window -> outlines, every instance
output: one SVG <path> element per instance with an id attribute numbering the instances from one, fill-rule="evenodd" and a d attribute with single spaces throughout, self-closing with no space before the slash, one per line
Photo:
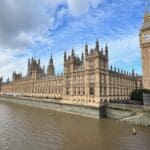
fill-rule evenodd
<path id="1" fill-rule="evenodd" d="M 92 84 L 94 83 L 94 73 L 90 73 L 89 76 L 89 83 Z"/>
<path id="2" fill-rule="evenodd" d="M 101 77 L 101 81 L 99 81 L 103 84 L 107 83 L 106 82 L 106 78 L 104 74 L 101 74 L 100 79 Z"/>
<path id="3" fill-rule="evenodd" d="M 76 95 L 76 88 L 74 88 L 74 95 Z"/>
<path id="4" fill-rule="evenodd" d="M 85 93 L 85 88 L 83 86 L 83 96 Z"/>
<path id="5" fill-rule="evenodd" d="M 66 79 L 66 94 L 69 95 L 70 93 L 70 78 L 68 76 Z"/>
<path id="6" fill-rule="evenodd" d="M 78 95 L 80 95 L 80 88 L 78 88 Z"/>
<path id="7" fill-rule="evenodd" d="M 94 84 L 90 84 L 90 86 L 89 91 L 90 95 L 94 95 Z"/>
<path id="8" fill-rule="evenodd" d="M 70 88 L 68 86 L 66 89 L 66 94 L 69 95 L 70 93 Z"/>

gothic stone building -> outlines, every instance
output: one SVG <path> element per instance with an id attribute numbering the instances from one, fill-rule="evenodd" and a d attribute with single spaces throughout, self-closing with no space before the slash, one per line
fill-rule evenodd
<path id="1" fill-rule="evenodd" d="M 146 12 L 144 18 L 144 22 L 142 27 L 140 31 L 140 44 L 141 48 L 142 60 L 143 76 L 143 87 L 147 89 L 150 89 L 150 13 Z"/>
<path id="2" fill-rule="evenodd" d="M 97 39 L 95 48 L 89 50 L 88 45 L 85 45 L 85 53 L 79 58 L 75 53 L 73 48 L 71 54 L 67 56 L 66 51 L 64 54 L 64 73 L 61 75 L 55 75 L 55 69 L 52 56 L 51 56 L 47 70 L 46 74 L 43 67 L 41 69 L 40 60 L 37 61 L 33 58 L 28 60 L 27 71 L 28 72 L 26 77 L 22 77 L 22 74 L 17 74 L 15 71 L 12 76 L 12 82 L 6 84 L 1 84 L 1 94 L 7 93 L 12 94 L 25 96 L 36 97 L 48 98 L 65 101 L 69 103 L 74 103 L 93 104 L 97 105 L 101 102 L 113 100 L 124 100 L 129 99 L 129 95 L 133 90 L 141 87 L 141 78 L 135 74 L 133 70 L 132 73 L 130 73 L 111 67 L 109 70 L 108 63 L 108 49 L 107 44 L 104 49 L 100 47 Z"/>

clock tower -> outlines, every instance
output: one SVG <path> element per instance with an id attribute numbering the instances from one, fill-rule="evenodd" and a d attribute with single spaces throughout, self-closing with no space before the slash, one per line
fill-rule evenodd
<path id="1" fill-rule="evenodd" d="M 140 31 L 140 45 L 141 49 L 142 63 L 143 79 L 143 88 L 148 89 L 150 89 L 150 14 L 147 9 L 146 12 L 144 16 L 144 21 L 142 27 Z"/>

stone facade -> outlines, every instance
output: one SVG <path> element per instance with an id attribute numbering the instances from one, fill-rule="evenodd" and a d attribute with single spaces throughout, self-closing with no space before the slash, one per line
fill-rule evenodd
<path id="1" fill-rule="evenodd" d="M 100 105 L 98 104 L 105 101 L 116 100 L 124 100 L 129 99 L 129 95 L 134 89 L 141 88 L 141 77 L 135 75 L 134 70 L 130 73 L 126 72 L 122 70 L 111 67 L 109 70 L 108 63 L 109 65 L 108 58 L 108 46 L 106 45 L 104 49 L 100 47 L 97 39 L 95 48 L 89 49 L 87 44 L 85 45 L 85 49 L 80 59 L 75 53 L 73 48 L 70 56 L 65 51 L 64 56 L 64 73 L 61 75 L 55 75 L 55 69 L 52 56 L 51 57 L 47 68 L 47 72 L 45 74 L 44 67 L 42 68 L 40 64 L 40 60 L 31 59 L 28 60 L 27 75 L 28 76 L 22 77 L 22 74 L 17 74 L 15 71 L 12 76 L 12 82 L 5 84 L 1 84 L 1 92 L 2 94 L 6 93 L 10 93 L 14 95 L 20 95 L 24 96 L 37 97 L 52 98 L 57 100 L 61 100 L 68 101 L 68 103 L 81 103 L 87 105 Z"/>
<path id="2" fill-rule="evenodd" d="M 140 31 L 140 43 L 141 49 L 142 61 L 143 77 L 143 88 L 148 89 L 150 89 L 150 14 L 147 12 L 146 11 L 144 18 L 144 22 L 142 27 Z"/>

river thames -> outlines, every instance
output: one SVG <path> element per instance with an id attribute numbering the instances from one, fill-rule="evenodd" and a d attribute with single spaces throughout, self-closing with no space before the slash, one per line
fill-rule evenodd
<path id="1" fill-rule="evenodd" d="M 0 102 L 0 150 L 150 150 L 150 128 L 143 127 L 130 125 L 126 125 L 121 123 L 117 123 L 115 120 L 101 119 L 102 120 L 92 118 L 84 117 L 77 115 L 69 114 L 50 110 L 46 110 L 27 106 L 16 104 Z M 136 127 L 137 134 L 132 136 L 132 128 Z"/>

